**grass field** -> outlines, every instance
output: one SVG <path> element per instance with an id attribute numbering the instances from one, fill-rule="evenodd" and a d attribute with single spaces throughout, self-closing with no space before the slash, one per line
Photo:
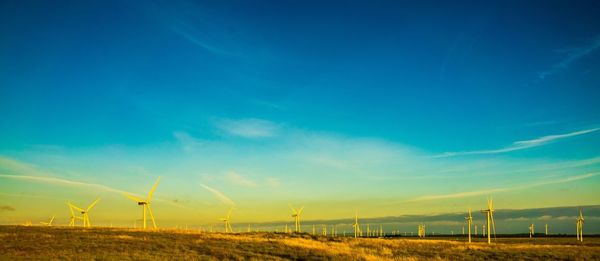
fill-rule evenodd
<path id="1" fill-rule="evenodd" d="M 203 233 L 165 230 L 150 232 L 128 229 L 94 228 L 89 229 L 57 227 L 0 226 L 0 260 L 35 259 L 76 259 L 80 260 L 99 259 L 117 260 L 128 259 L 144 260 L 153 259 L 202 260 L 372 260 L 493 260 L 600 260 L 600 238 L 588 237 L 583 244 L 577 244 L 574 238 L 537 238 L 533 240 L 526 238 L 498 238 L 497 242 L 489 246 L 481 240 L 470 245 L 455 238 L 429 238 L 425 239 L 409 238 L 369 238 L 316 237 L 306 234 L 260 233 L 227 234 L 217 233 Z"/>

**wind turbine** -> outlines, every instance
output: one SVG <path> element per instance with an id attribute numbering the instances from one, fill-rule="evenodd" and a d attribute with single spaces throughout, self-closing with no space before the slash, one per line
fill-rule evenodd
<path id="1" fill-rule="evenodd" d="M 493 227 L 494 238 L 496 236 L 495 225 L 493 217 L 493 211 L 494 213 L 493 205 L 493 201 L 491 198 L 487 200 L 487 204 L 488 208 L 484 210 L 481 210 L 482 213 L 486 213 L 487 221 L 487 230 L 488 244 L 491 244 L 491 238 L 490 229 Z"/>
<path id="2" fill-rule="evenodd" d="M 352 225 L 354 229 L 354 237 L 356 238 L 360 235 L 358 234 L 362 234 L 359 223 L 358 224 L 358 219 L 357 210 L 355 216 L 355 221 L 353 225 Z"/>
<path id="3" fill-rule="evenodd" d="M 295 232 L 299 233 L 300 231 L 300 216 L 304 207 L 303 205 L 299 210 L 294 209 L 291 205 L 290 203 L 289 205 L 290 208 L 293 212 L 292 217 L 294 217 L 295 221 Z"/>
<path id="4" fill-rule="evenodd" d="M 225 233 L 233 232 L 233 230 L 229 221 L 230 219 L 230 215 L 233 209 L 233 205 L 229 210 L 227 216 L 224 218 L 219 219 L 222 221 L 224 221 L 225 231 Z"/>
<path id="5" fill-rule="evenodd" d="M 531 239 L 532 237 L 535 233 L 535 225 L 532 223 L 529 227 L 529 233 L 530 231 L 529 235 Z"/>
<path id="6" fill-rule="evenodd" d="M 583 229 L 584 219 L 582 214 L 582 210 L 580 208 L 580 214 L 578 218 L 577 219 L 577 240 L 581 242 L 583 242 Z"/>
<path id="7" fill-rule="evenodd" d="M 40 222 L 40 224 L 48 226 L 52 226 L 53 221 L 55 218 L 56 217 L 52 216 L 49 222 Z"/>
<path id="8" fill-rule="evenodd" d="M 76 215 L 74 211 L 73 205 L 71 203 L 67 202 L 68 207 L 69 205 L 70 215 L 70 220 L 69 225 L 70 227 L 74 227 L 75 225 L 75 220 L 78 219 L 83 219 L 82 217 L 76 216 Z"/>
<path id="9" fill-rule="evenodd" d="M 548 236 L 548 228 L 549 228 L 548 224 L 545 224 L 545 235 Z"/>
<path id="10" fill-rule="evenodd" d="M 469 209 L 468 212 L 468 216 L 466 217 L 465 218 L 467 222 L 468 228 L 468 242 L 471 243 L 471 228 L 473 217 L 472 219 L 471 209 Z M 464 226 L 463 228 L 463 234 L 464 232 Z"/>
<path id="11" fill-rule="evenodd" d="M 151 220 L 154 227 L 152 228 L 157 229 L 154 217 L 150 207 L 151 200 L 152 196 L 158 185 L 160 181 L 160 177 L 158 177 L 158 178 L 154 185 L 148 194 L 148 196 L 146 200 L 141 199 L 132 195 L 125 193 L 125 195 L 134 201 L 143 208 L 143 229 L 146 229 L 147 224 L 146 215 L 147 211 L 150 215 Z"/>
<path id="12" fill-rule="evenodd" d="M 82 214 L 81 220 L 82 219 L 83 221 L 83 227 L 91 227 L 91 225 L 88 213 L 97 203 L 100 199 L 99 197 L 98 199 L 97 199 L 85 209 L 80 208 L 76 206 L 69 202 L 69 206 L 78 211 Z"/>

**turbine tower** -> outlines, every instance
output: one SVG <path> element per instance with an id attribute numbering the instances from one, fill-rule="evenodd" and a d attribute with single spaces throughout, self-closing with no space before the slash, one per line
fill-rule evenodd
<path id="1" fill-rule="evenodd" d="M 224 221 L 225 231 L 225 233 L 233 232 L 233 230 L 229 221 L 230 219 L 230 215 L 233 209 L 233 205 L 229 210 L 226 217 L 219 220 Z"/>
<path id="2" fill-rule="evenodd" d="M 154 185 L 148 194 L 148 196 L 146 200 L 141 199 L 132 195 L 125 193 L 125 195 L 134 201 L 143 208 L 143 229 L 146 229 L 147 223 L 146 213 L 148 212 L 150 215 L 151 220 L 153 225 L 153 229 L 157 229 L 155 221 L 150 205 L 152 196 L 158 185 L 160 181 L 160 177 L 158 177 L 158 178 Z"/>
<path id="3" fill-rule="evenodd" d="M 55 218 L 55 216 L 52 216 L 49 222 L 40 222 L 40 224 L 47 226 L 52 226 L 53 221 Z"/>
<path id="4" fill-rule="evenodd" d="M 362 233 L 360 227 L 359 223 L 358 222 L 358 217 L 357 212 L 356 210 L 355 217 L 355 221 L 353 225 L 352 225 L 354 229 L 354 237 L 356 238 Z"/>
<path id="5" fill-rule="evenodd" d="M 98 199 L 97 199 L 85 209 L 80 208 L 76 206 L 69 202 L 70 203 L 68 203 L 71 208 L 76 210 L 80 212 L 82 215 L 81 219 L 83 220 L 83 227 L 91 227 L 91 225 L 88 213 L 97 203 L 100 199 L 99 197 Z"/>
<path id="6" fill-rule="evenodd" d="M 488 244 L 491 244 L 491 233 L 490 229 L 493 227 L 494 238 L 496 236 L 495 225 L 493 217 L 493 212 L 495 211 L 493 208 L 493 201 L 491 198 L 487 200 L 487 206 L 488 208 L 484 210 L 481 210 L 482 213 L 486 213 L 487 221 L 487 232 Z"/>
<path id="7" fill-rule="evenodd" d="M 472 223 L 473 217 L 472 219 L 471 209 L 469 209 L 468 212 L 468 216 L 466 217 L 465 218 L 467 222 L 468 228 L 468 242 L 471 243 L 471 229 Z M 463 234 L 464 232 L 464 226 L 463 228 Z"/>
<path id="8" fill-rule="evenodd" d="M 545 224 L 545 235 L 548 236 L 548 228 L 549 228 L 548 224 Z"/>
<path id="9" fill-rule="evenodd" d="M 584 219 L 582 214 L 582 210 L 580 208 L 580 214 L 578 218 L 577 219 L 577 223 L 576 221 L 577 226 L 577 230 L 576 232 L 577 236 L 577 240 L 581 242 L 583 242 L 583 229 Z"/>
<path id="10" fill-rule="evenodd" d="M 295 232 L 299 233 L 300 231 L 300 216 L 304 207 L 303 205 L 299 210 L 294 209 L 291 205 L 290 203 L 289 205 L 290 208 L 293 212 L 292 217 L 294 217 L 295 221 Z"/>

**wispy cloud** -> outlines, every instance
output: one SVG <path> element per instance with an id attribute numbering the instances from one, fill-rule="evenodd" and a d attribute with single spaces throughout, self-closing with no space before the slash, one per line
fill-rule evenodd
<path id="1" fill-rule="evenodd" d="M 549 69 L 538 74 L 538 81 L 541 81 L 560 70 L 568 67 L 572 64 L 584 57 L 590 54 L 597 49 L 600 48 L 600 34 L 590 43 L 585 46 L 568 50 L 567 55 L 559 62 L 555 64 Z"/>
<path id="2" fill-rule="evenodd" d="M 6 205 L 2 205 L 1 207 L 0 205 L 0 212 L 9 211 L 15 211 L 15 208 L 11 206 Z"/>
<path id="3" fill-rule="evenodd" d="M 411 199 L 405 202 L 426 201 L 448 199 L 461 198 L 484 195 L 488 195 L 490 194 L 509 191 L 525 189 L 547 185 L 565 183 L 583 179 L 590 178 L 595 176 L 600 175 L 600 172 L 589 173 L 555 180 L 541 181 L 537 183 L 520 185 L 502 188 L 495 188 L 486 190 L 482 190 L 467 192 L 456 193 L 441 195 L 436 195 L 424 196 Z"/>
<path id="4" fill-rule="evenodd" d="M 0 156 L 0 168 L 4 173 L 0 173 L 0 178 L 19 180 L 28 182 L 43 183 L 64 186 L 83 188 L 98 190 L 122 195 L 125 193 L 138 196 L 137 194 L 115 188 L 101 184 L 78 181 L 68 179 L 60 177 L 51 172 L 40 171 L 36 166 L 23 162 L 6 157 Z M 165 199 L 157 198 L 154 201 L 162 202 L 180 208 L 191 209 L 188 207 Z M 34 174 L 32 175 L 23 175 L 19 173 L 23 173 Z M 38 196 L 41 198 L 51 198 L 49 197 L 44 197 Z M 2 193 L 1 195 L 7 195 L 9 194 Z M 12 174 L 6 174 L 6 172 L 10 173 Z"/>
<path id="5" fill-rule="evenodd" d="M 221 192 L 216 189 L 213 188 L 205 185 L 204 184 L 200 184 L 200 186 L 201 186 L 213 194 L 221 201 L 225 204 L 231 205 L 235 205 L 235 203 L 228 197 Z"/>
<path id="6" fill-rule="evenodd" d="M 191 43 L 208 51 L 217 54 L 230 56 L 234 54 L 233 53 L 217 47 L 208 43 L 208 42 L 193 34 L 182 29 L 183 28 L 172 27 L 171 30 L 175 33 L 179 35 L 190 42 Z"/>
<path id="7" fill-rule="evenodd" d="M 245 187 L 257 187 L 257 183 L 254 181 L 250 179 L 235 172 L 231 171 L 232 172 L 228 172 L 225 176 L 227 180 L 235 185 L 237 185 Z"/>
<path id="8" fill-rule="evenodd" d="M 276 178 L 275 178 L 270 177 L 265 179 L 265 182 L 267 186 L 275 188 L 275 187 L 279 187 L 281 184 L 280 180 Z"/>
<path id="9" fill-rule="evenodd" d="M 31 176 L 25 175 L 12 175 L 0 174 L 0 178 L 6 178 L 11 179 L 31 181 L 45 183 L 64 185 L 70 186 L 81 187 L 93 188 L 111 192 L 123 194 L 128 192 L 121 190 L 115 189 L 104 185 L 98 184 L 75 181 L 60 178 L 52 177 Z"/>
<path id="10" fill-rule="evenodd" d="M 492 154 L 496 154 L 510 152 L 544 145 L 554 141 L 598 131 L 600 128 L 594 128 L 592 129 L 583 130 L 564 134 L 554 135 L 550 135 L 530 140 L 518 141 L 514 142 L 509 146 L 504 148 L 488 150 L 465 151 L 461 152 L 447 152 L 437 155 L 433 156 L 434 158 L 451 157 L 456 156 L 475 155 Z"/>
<path id="11" fill-rule="evenodd" d="M 181 131 L 177 131 L 173 133 L 173 135 L 178 142 L 182 147 L 184 151 L 189 152 L 193 151 L 194 149 L 202 144 L 199 140 L 193 137 L 186 132 Z"/>
<path id="12" fill-rule="evenodd" d="M 275 136 L 280 126 L 270 121 L 252 118 L 249 119 L 242 119 L 238 120 L 224 119 L 218 120 L 215 125 L 218 128 L 226 133 L 226 134 L 248 138 L 262 138 Z"/>

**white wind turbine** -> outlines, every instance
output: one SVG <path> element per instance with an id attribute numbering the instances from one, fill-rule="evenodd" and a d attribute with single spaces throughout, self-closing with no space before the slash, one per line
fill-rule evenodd
<path id="1" fill-rule="evenodd" d="M 487 204 L 488 208 L 484 210 L 481 210 L 482 213 L 486 213 L 487 221 L 487 230 L 488 244 L 491 244 L 491 240 L 490 229 L 493 228 L 494 237 L 496 236 L 495 225 L 493 217 L 493 212 L 495 211 L 493 208 L 493 201 L 491 198 L 487 200 Z"/>
<path id="2" fill-rule="evenodd" d="M 355 221 L 353 225 L 352 225 L 354 229 L 354 236 L 356 239 L 359 235 L 362 236 L 362 232 L 360 228 L 360 226 L 358 222 L 358 217 L 357 212 L 356 210 L 355 217 Z"/>
<path id="3" fill-rule="evenodd" d="M 52 224 L 55 218 L 55 216 L 52 216 L 49 222 L 40 222 L 40 224 L 47 226 L 52 226 Z"/>
<path id="4" fill-rule="evenodd" d="M 226 217 L 219 219 L 222 221 L 224 221 L 225 231 L 225 233 L 233 232 L 233 230 L 230 223 L 230 216 L 233 209 L 233 205 L 229 210 Z"/>
<path id="5" fill-rule="evenodd" d="M 88 208 L 84 209 L 78 207 L 69 202 L 70 203 L 68 203 L 71 208 L 76 210 L 80 212 L 82 215 L 81 219 L 83 220 L 83 227 L 91 227 L 91 225 L 89 217 L 89 212 L 97 203 L 100 199 L 101 198 L 97 198 L 93 203 L 88 206 Z"/>
<path id="6" fill-rule="evenodd" d="M 157 228 L 153 214 L 150 205 L 152 197 L 152 196 L 158 185 L 160 181 L 160 177 L 158 177 L 158 178 L 154 185 L 148 194 L 148 195 L 147 199 L 141 199 L 132 195 L 125 193 L 125 195 L 134 201 L 143 208 L 143 229 L 146 229 L 147 223 L 147 211 L 150 215 L 151 221 L 152 221 L 153 227 L 155 230 Z"/>
<path id="7" fill-rule="evenodd" d="M 468 228 L 468 242 L 471 243 L 471 231 L 472 221 L 473 219 L 471 213 L 471 209 L 469 208 L 468 212 L 468 216 L 466 217 L 465 218 L 467 222 Z"/>
<path id="8" fill-rule="evenodd" d="M 290 205 L 292 204 L 289 204 L 290 209 L 293 211 L 292 217 L 294 217 L 295 221 L 295 232 L 300 232 L 300 216 L 304 207 L 303 205 L 299 210 L 297 210 Z"/>

